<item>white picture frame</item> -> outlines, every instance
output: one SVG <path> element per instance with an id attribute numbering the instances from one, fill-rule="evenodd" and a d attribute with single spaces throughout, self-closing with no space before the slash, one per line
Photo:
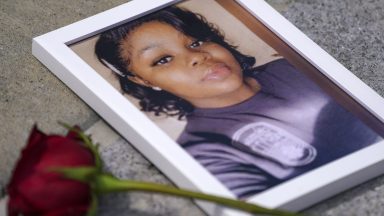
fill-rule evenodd
<path id="1" fill-rule="evenodd" d="M 71 49 L 68 45 L 93 36 L 111 28 L 169 5 L 181 2 L 180 0 L 135 0 L 37 37 L 33 39 L 32 52 L 38 59 L 124 137 L 149 159 L 156 166 L 176 184 L 181 187 L 234 198 L 232 193 L 158 127 Z M 298 211 L 317 202 L 374 177 L 384 173 L 384 140 L 350 154 L 258 194 L 247 200 L 269 208 L 279 208 L 294 211 Z M 310 64 L 321 73 L 317 76 L 325 77 L 347 95 L 380 124 L 384 124 L 384 99 L 365 84 L 311 40 L 270 6 L 262 0 L 233 0 L 246 10 L 259 22 L 294 51 L 305 61 Z M 241 213 L 230 210 L 221 210 L 213 205 L 199 202 L 207 213 L 214 215 L 236 215 Z"/>

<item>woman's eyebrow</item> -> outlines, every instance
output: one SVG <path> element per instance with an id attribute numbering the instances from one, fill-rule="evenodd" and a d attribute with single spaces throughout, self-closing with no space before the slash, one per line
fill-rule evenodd
<path id="1" fill-rule="evenodd" d="M 138 51 L 138 56 L 140 56 L 144 54 L 146 52 L 150 50 L 155 49 L 161 47 L 161 45 L 156 43 L 152 43 L 154 44 L 149 44 L 149 45 L 143 48 Z"/>

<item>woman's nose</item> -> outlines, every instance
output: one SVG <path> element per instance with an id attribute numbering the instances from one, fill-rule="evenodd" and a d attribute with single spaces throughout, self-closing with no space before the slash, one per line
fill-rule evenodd
<path id="1" fill-rule="evenodd" d="M 199 65 L 205 62 L 210 57 L 209 53 L 200 51 L 192 51 L 190 55 L 191 55 L 190 58 L 190 66 L 194 67 Z"/>

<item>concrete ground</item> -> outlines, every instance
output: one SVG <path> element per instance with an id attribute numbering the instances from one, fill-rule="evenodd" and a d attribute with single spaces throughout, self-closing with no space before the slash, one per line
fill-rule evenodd
<path id="1" fill-rule="evenodd" d="M 72 124 L 79 124 L 83 128 L 96 131 L 101 134 L 107 134 L 110 140 L 103 140 L 108 143 L 102 147 L 103 157 L 110 162 L 106 167 L 120 177 L 154 181 L 171 184 L 160 172 L 107 126 L 102 124 L 98 115 L 31 55 L 31 42 L 32 38 L 102 11 L 125 2 L 124 0 L 60 0 L 0 0 L 0 122 L 4 122 L 0 128 L 0 179 L 1 197 L 5 194 L 4 189 L 20 150 L 24 145 L 33 124 L 37 123 L 42 130 L 48 133 L 64 133 L 64 129 L 55 122 L 59 120 Z M 381 95 L 384 96 L 384 0 L 372 0 L 368 1 L 356 0 L 341 1 L 327 0 L 268 0 L 268 2 L 328 52 Z M 384 215 L 384 177 L 382 176 L 363 184 L 322 202 L 304 211 L 310 215 Z M 191 201 L 154 195 L 133 194 L 102 197 L 100 215 L 204 215 Z M 128 158 L 118 158 L 122 155 L 129 155 Z M 107 144 L 112 140 L 113 144 Z"/>

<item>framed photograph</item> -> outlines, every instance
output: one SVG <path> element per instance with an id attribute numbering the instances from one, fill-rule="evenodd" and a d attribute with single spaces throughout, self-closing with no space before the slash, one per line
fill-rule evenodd
<path id="1" fill-rule="evenodd" d="M 332 195 L 384 173 L 384 99 L 371 89 L 262 0 L 177 0 L 133 0 L 127 3 L 33 39 L 33 54 L 177 185 L 184 188 L 245 200 L 270 208 L 298 211 Z M 198 202 L 207 213 L 214 215 L 237 215 L 242 213 L 218 207 L 212 204 Z"/>

